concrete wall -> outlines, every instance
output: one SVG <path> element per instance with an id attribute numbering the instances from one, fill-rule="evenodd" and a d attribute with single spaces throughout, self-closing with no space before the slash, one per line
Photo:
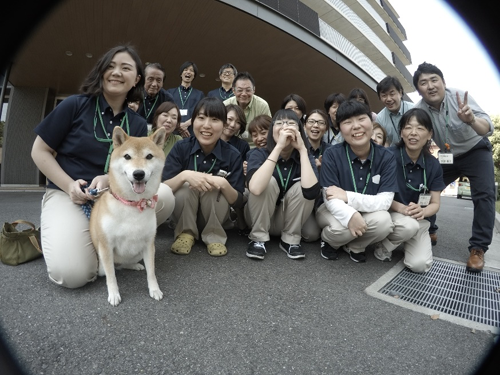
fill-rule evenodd
<path id="1" fill-rule="evenodd" d="M 31 151 L 32 145 L 36 136 L 33 130 L 42 119 L 47 112 L 47 108 L 53 106 L 53 97 L 47 88 L 33 88 L 17 87 L 12 89 L 7 114 L 4 132 L 4 137 L 2 154 L 1 185 L 34 185 L 38 186 L 40 183 L 40 173 L 31 158 Z"/>

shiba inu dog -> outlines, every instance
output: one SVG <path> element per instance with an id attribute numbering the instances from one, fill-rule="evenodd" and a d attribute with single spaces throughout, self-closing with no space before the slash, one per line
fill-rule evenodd
<path id="1" fill-rule="evenodd" d="M 156 278 L 154 261 L 155 253 L 156 218 L 155 209 L 157 198 L 157 192 L 161 182 L 161 176 L 165 161 L 165 156 L 163 149 L 166 133 L 164 128 L 159 129 L 149 137 L 130 137 L 119 127 L 115 127 L 112 135 L 113 147 L 109 167 L 109 190 L 104 192 L 96 201 L 92 210 L 90 218 L 90 235 L 99 257 L 99 276 L 106 276 L 108 295 L 108 302 L 116 307 L 121 301 L 115 273 L 115 264 L 121 268 L 137 270 L 143 270 L 144 266 L 138 262 L 143 259 L 147 275 L 147 279 L 150 297 L 160 301 L 163 297 Z"/>

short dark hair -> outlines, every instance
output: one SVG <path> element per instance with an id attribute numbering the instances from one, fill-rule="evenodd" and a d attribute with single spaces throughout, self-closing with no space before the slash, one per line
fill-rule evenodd
<path id="1" fill-rule="evenodd" d="M 358 98 L 362 98 L 367 106 L 370 108 L 370 105 L 368 97 L 366 93 L 363 89 L 359 88 L 355 88 L 353 89 L 352 89 L 348 96 L 348 100 L 352 99 L 357 100 Z"/>
<path id="2" fill-rule="evenodd" d="M 145 75 L 148 68 L 153 68 L 159 70 L 163 73 L 163 81 L 165 81 L 166 74 L 164 69 L 161 65 L 160 63 L 147 63 L 144 69 Z"/>
<path id="3" fill-rule="evenodd" d="M 193 62 L 189 61 L 185 61 L 180 67 L 179 71 L 179 75 L 182 75 L 182 72 L 187 68 L 190 66 L 192 66 L 195 74 L 195 78 L 198 74 L 198 70 L 197 65 Z"/>
<path id="4" fill-rule="evenodd" d="M 429 114 L 424 110 L 420 108 L 412 108 L 403 114 L 403 115 L 399 122 L 399 131 L 400 137 L 404 128 L 409 121 L 414 117 L 419 124 L 424 125 L 429 132 L 433 132 L 433 125 L 432 120 Z M 397 144 L 397 147 L 401 148 L 405 146 L 404 139 L 403 141 L 402 136 L 400 140 Z M 425 152 L 430 153 L 430 144 L 426 144 L 423 149 Z"/>
<path id="5" fill-rule="evenodd" d="M 254 118 L 248 125 L 248 131 L 250 134 L 255 131 L 256 131 L 260 130 L 258 129 L 269 130 L 272 120 L 272 118 L 268 115 L 262 114 L 264 115 L 259 115 Z"/>
<path id="6" fill-rule="evenodd" d="M 352 117 L 361 115 L 366 114 L 370 119 L 372 119 L 370 110 L 367 105 L 363 103 L 356 100 L 348 100 L 343 103 L 338 107 L 336 115 L 336 121 L 339 125 L 344 121 Z"/>
<path id="7" fill-rule="evenodd" d="M 324 120 L 327 126 L 327 131 L 328 129 L 328 116 L 323 110 L 319 109 L 312 109 L 307 115 L 304 122 L 307 122 L 307 120 L 311 115 L 316 114 L 320 115 Z"/>
<path id="8" fill-rule="evenodd" d="M 402 85 L 398 78 L 391 76 L 387 76 L 378 83 L 376 88 L 379 99 L 381 94 L 389 90 L 393 86 L 395 87 L 397 91 L 404 95 L 404 93 Z"/>
<path id="9" fill-rule="evenodd" d="M 307 112 L 306 103 L 304 99 L 300 96 L 297 94 L 288 94 L 283 100 L 281 105 L 281 109 L 285 109 L 286 105 L 291 101 L 295 101 L 299 109 L 302 113 L 304 116 Z"/>
<path id="10" fill-rule="evenodd" d="M 328 113 L 331 106 L 335 103 L 339 105 L 346 101 L 346 100 L 345 96 L 341 93 L 332 93 L 326 97 L 324 104 L 325 112 Z"/>
<path id="11" fill-rule="evenodd" d="M 128 91 L 126 99 L 127 102 L 140 101 L 143 99 L 143 93 L 145 81 L 142 62 L 136 50 L 130 45 L 119 45 L 106 52 L 96 63 L 81 85 L 80 90 L 81 93 L 90 95 L 97 96 L 103 93 L 102 79 L 104 74 L 115 55 L 123 52 L 128 53 L 135 62 L 137 74 L 140 78 L 138 83 Z"/>
<path id="12" fill-rule="evenodd" d="M 235 77 L 232 84 L 232 87 L 235 87 L 236 82 L 239 80 L 250 80 L 254 89 L 255 89 L 255 81 L 253 77 L 252 77 L 250 73 L 245 71 L 246 72 L 239 72 Z"/>
<path id="13" fill-rule="evenodd" d="M 192 124 L 193 124 L 200 111 L 203 110 L 205 115 L 209 117 L 213 117 L 221 120 L 225 125 L 227 121 L 227 112 L 226 108 L 221 100 L 215 97 L 205 97 L 198 102 L 194 110 L 191 118 Z"/>
<path id="14" fill-rule="evenodd" d="M 180 124 L 181 120 L 181 116 L 179 108 L 175 103 L 168 101 L 167 101 L 160 104 L 155 112 L 153 119 L 152 126 L 152 131 L 154 131 L 158 128 L 157 123 L 159 117 L 161 113 L 168 112 L 172 109 L 175 108 L 177 112 L 177 122 L 176 127 Z"/>
<path id="15" fill-rule="evenodd" d="M 219 77 L 222 74 L 225 69 L 230 68 L 232 69 L 235 76 L 238 74 L 236 67 L 232 64 L 231 63 L 227 63 L 223 65 L 222 65 L 220 69 L 219 70 Z"/>
<path id="16" fill-rule="evenodd" d="M 423 63 L 419 65 L 413 76 L 413 84 L 416 90 L 418 91 L 418 82 L 421 75 L 422 74 L 436 74 L 441 77 L 441 78 L 444 82 L 444 77 L 442 72 L 438 67 L 434 65 L 429 63 L 423 62 Z"/>
<path id="17" fill-rule="evenodd" d="M 384 147 L 387 141 L 387 132 L 384 127 L 379 124 L 380 123 L 374 122 L 373 123 L 373 129 L 381 129 L 381 130 L 383 134 L 383 143 Z"/>
<path id="18" fill-rule="evenodd" d="M 273 131 L 274 125 L 276 121 L 286 119 L 295 121 L 298 125 L 299 131 L 301 135 L 302 139 L 305 144 L 307 149 L 309 149 L 310 145 L 304 130 L 303 124 L 302 123 L 295 112 L 290 109 L 279 109 L 274 115 L 272 119 L 271 125 L 269 129 L 267 140 L 267 151 L 272 152 L 276 145 L 276 141 L 274 139 L 273 135 Z"/>
<path id="19" fill-rule="evenodd" d="M 228 115 L 230 111 L 234 111 L 236 113 L 237 119 L 237 120 L 240 124 L 240 130 L 234 135 L 238 136 L 246 131 L 247 122 L 246 121 L 246 117 L 242 108 L 239 106 L 235 104 L 229 104 L 225 106 L 227 107 L 226 108 Z M 226 124 L 226 122 L 223 123 Z"/>

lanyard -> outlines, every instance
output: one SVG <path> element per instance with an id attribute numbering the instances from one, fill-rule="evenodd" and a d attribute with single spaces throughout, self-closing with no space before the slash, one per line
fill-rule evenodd
<path id="1" fill-rule="evenodd" d="M 148 119 L 152 111 L 156 104 L 159 95 L 157 95 L 155 100 L 152 106 L 148 112 L 146 106 L 146 101 L 144 97 L 143 101 L 144 109 L 146 116 L 146 120 Z"/>
<path id="2" fill-rule="evenodd" d="M 393 127 L 395 130 L 396 137 L 398 138 L 398 142 L 400 139 L 400 135 L 396 126 L 394 123 L 393 119 L 393 115 L 389 110 L 389 117 L 393 126 Z M 402 101 L 401 104 L 402 108 L 402 112 L 403 114 L 405 113 L 404 106 L 404 101 Z M 399 114 L 399 110 L 397 114 L 398 116 Z M 393 143 L 395 143 L 394 140 Z"/>
<path id="3" fill-rule="evenodd" d="M 371 153 L 370 162 L 369 172 L 367 176 L 364 188 L 361 194 L 364 194 L 367 188 L 371 175 L 372 166 L 374 155 L 374 147 L 370 144 L 371 149 Z M 355 192 L 358 193 L 357 189 L 356 182 L 352 166 L 352 163 L 349 155 L 348 148 L 347 144 L 346 143 L 345 150 L 346 148 L 346 153 L 350 168 L 351 175 Z"/>
<path id="4" fill-rule="evenodd" d="M 104 173 L 106 174 L 108 170 L 109 166 L 110 157 L 113 150 L 113 144 L 112 139 L 110 139 L 106 130 L 101 114 L 99 103 L 99 96 L 96 99 L 96 109 L 94 117 L 94 136 L 97 141 L 110 144 L 106 161 L 104 169 Z M 97 136 L 96 131 L 97 119 L 97 115 L 99 115 L 99 118 L 104 134 L 107 138 L 101 138 Z M 130 136 L 130 132 L 127 111 L 125 114 L 121 122 L 120 126 L 123 130 L 124 123 L 126 123 L 126 133 Z"/>
<path id="5" fill-rule="evenodd" d="M 294 165 L 292 165 L 289 172 L 287 177 L 286 184 L 285 183 L 280 169 L 278 165 L 275 166 L 277 167 L 275 167 L 278 173 L 281 185 L 284 190 L 284 192 L 286 192 L 288 185 L 290 181 L 290 177 L 293 170 Z"/>
<path id="6" fill-rule="evenodd" d="M 210 168 L 207 172 L 201 172 L 203 173 L 210 174 L 210 173 L 214 167 L 215 163 L 216 165 L 217 159 L 216 157 L 212 164 Z M 196 159 L 197 159 L 198 155 L 197 154 L 194 158 L 194 170 L 197 171 L 198 171 Z"/>
<path id="7" fill-rule="evenodd" d="M 183 96 L 179 85 L 178 89 L 180 100 L 182 105 L 182 109 L 184 109 L 190 95 L 192 91 L 192 87 L 189 88 L 189 91 L 187 95 L 185 100 L 183 100 Z"/>
<path id="8" fill-rule="evenodd" d="M 222 88 L 224 87 L 220 87 L 219 90 L 219 94 L 222 100 L 225 100 L 235 95 L 234 94 L 231 90 L 228 95 L 226 95 L 226 91 Z"/>
<path id="9" fill-rule="evenodd" d="M 405 164 L 404 162 L 402 149 L 401 147 L 400 152 L 401 156 L 403 173 L 405 182 L 407 187 L 414 191 L 419 192 L 420 192 L 421 188 L 414 188 L 414 187 L 410 185 L 407 181 L 405 168 Z M 421 184 L 421 186 L 424 190 L 424 194 L 426 189 L 427 191 L 427 182 L 425 164 L 425 156 L 422 156 L 423 164 L 423 181 L 424 179 L 423 187 Z"/>
<path id="10" fill-rule="evenodd" d="M 444 151 L 448 152 L 450 151 L 450 147 L 448 137 L 448 130 L 450 126 L 449 114 L 449 110 L 448 101 L 446 97 L 445 102 L 445 111 L 446 117 L 445 115 L 446 120 L 444 138 L 442 136 L 438 121 L 436 120 L 434 112 L 432 109 L 429 111 L 431 114 L 435 125 L 434 127 L 439 136 L 444 142 L 444 143 L 446 150 Z"/>

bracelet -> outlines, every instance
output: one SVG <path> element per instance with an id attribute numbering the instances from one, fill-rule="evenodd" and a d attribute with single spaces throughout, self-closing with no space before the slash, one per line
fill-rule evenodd
<path id="1" fill-rule="evenodd" d="M 269 158 L 266 159 L 273 162 L 276 164 L 277 164 L 277 161 L 275 161 Z"/>
<path id="2" fill-rule="evenodd" d="M 476 119 L 475 115 L 473 113 L 473 117 L 472 121 L 465 123 L 470 126 L 471 126 L 475 123 Z"/>

